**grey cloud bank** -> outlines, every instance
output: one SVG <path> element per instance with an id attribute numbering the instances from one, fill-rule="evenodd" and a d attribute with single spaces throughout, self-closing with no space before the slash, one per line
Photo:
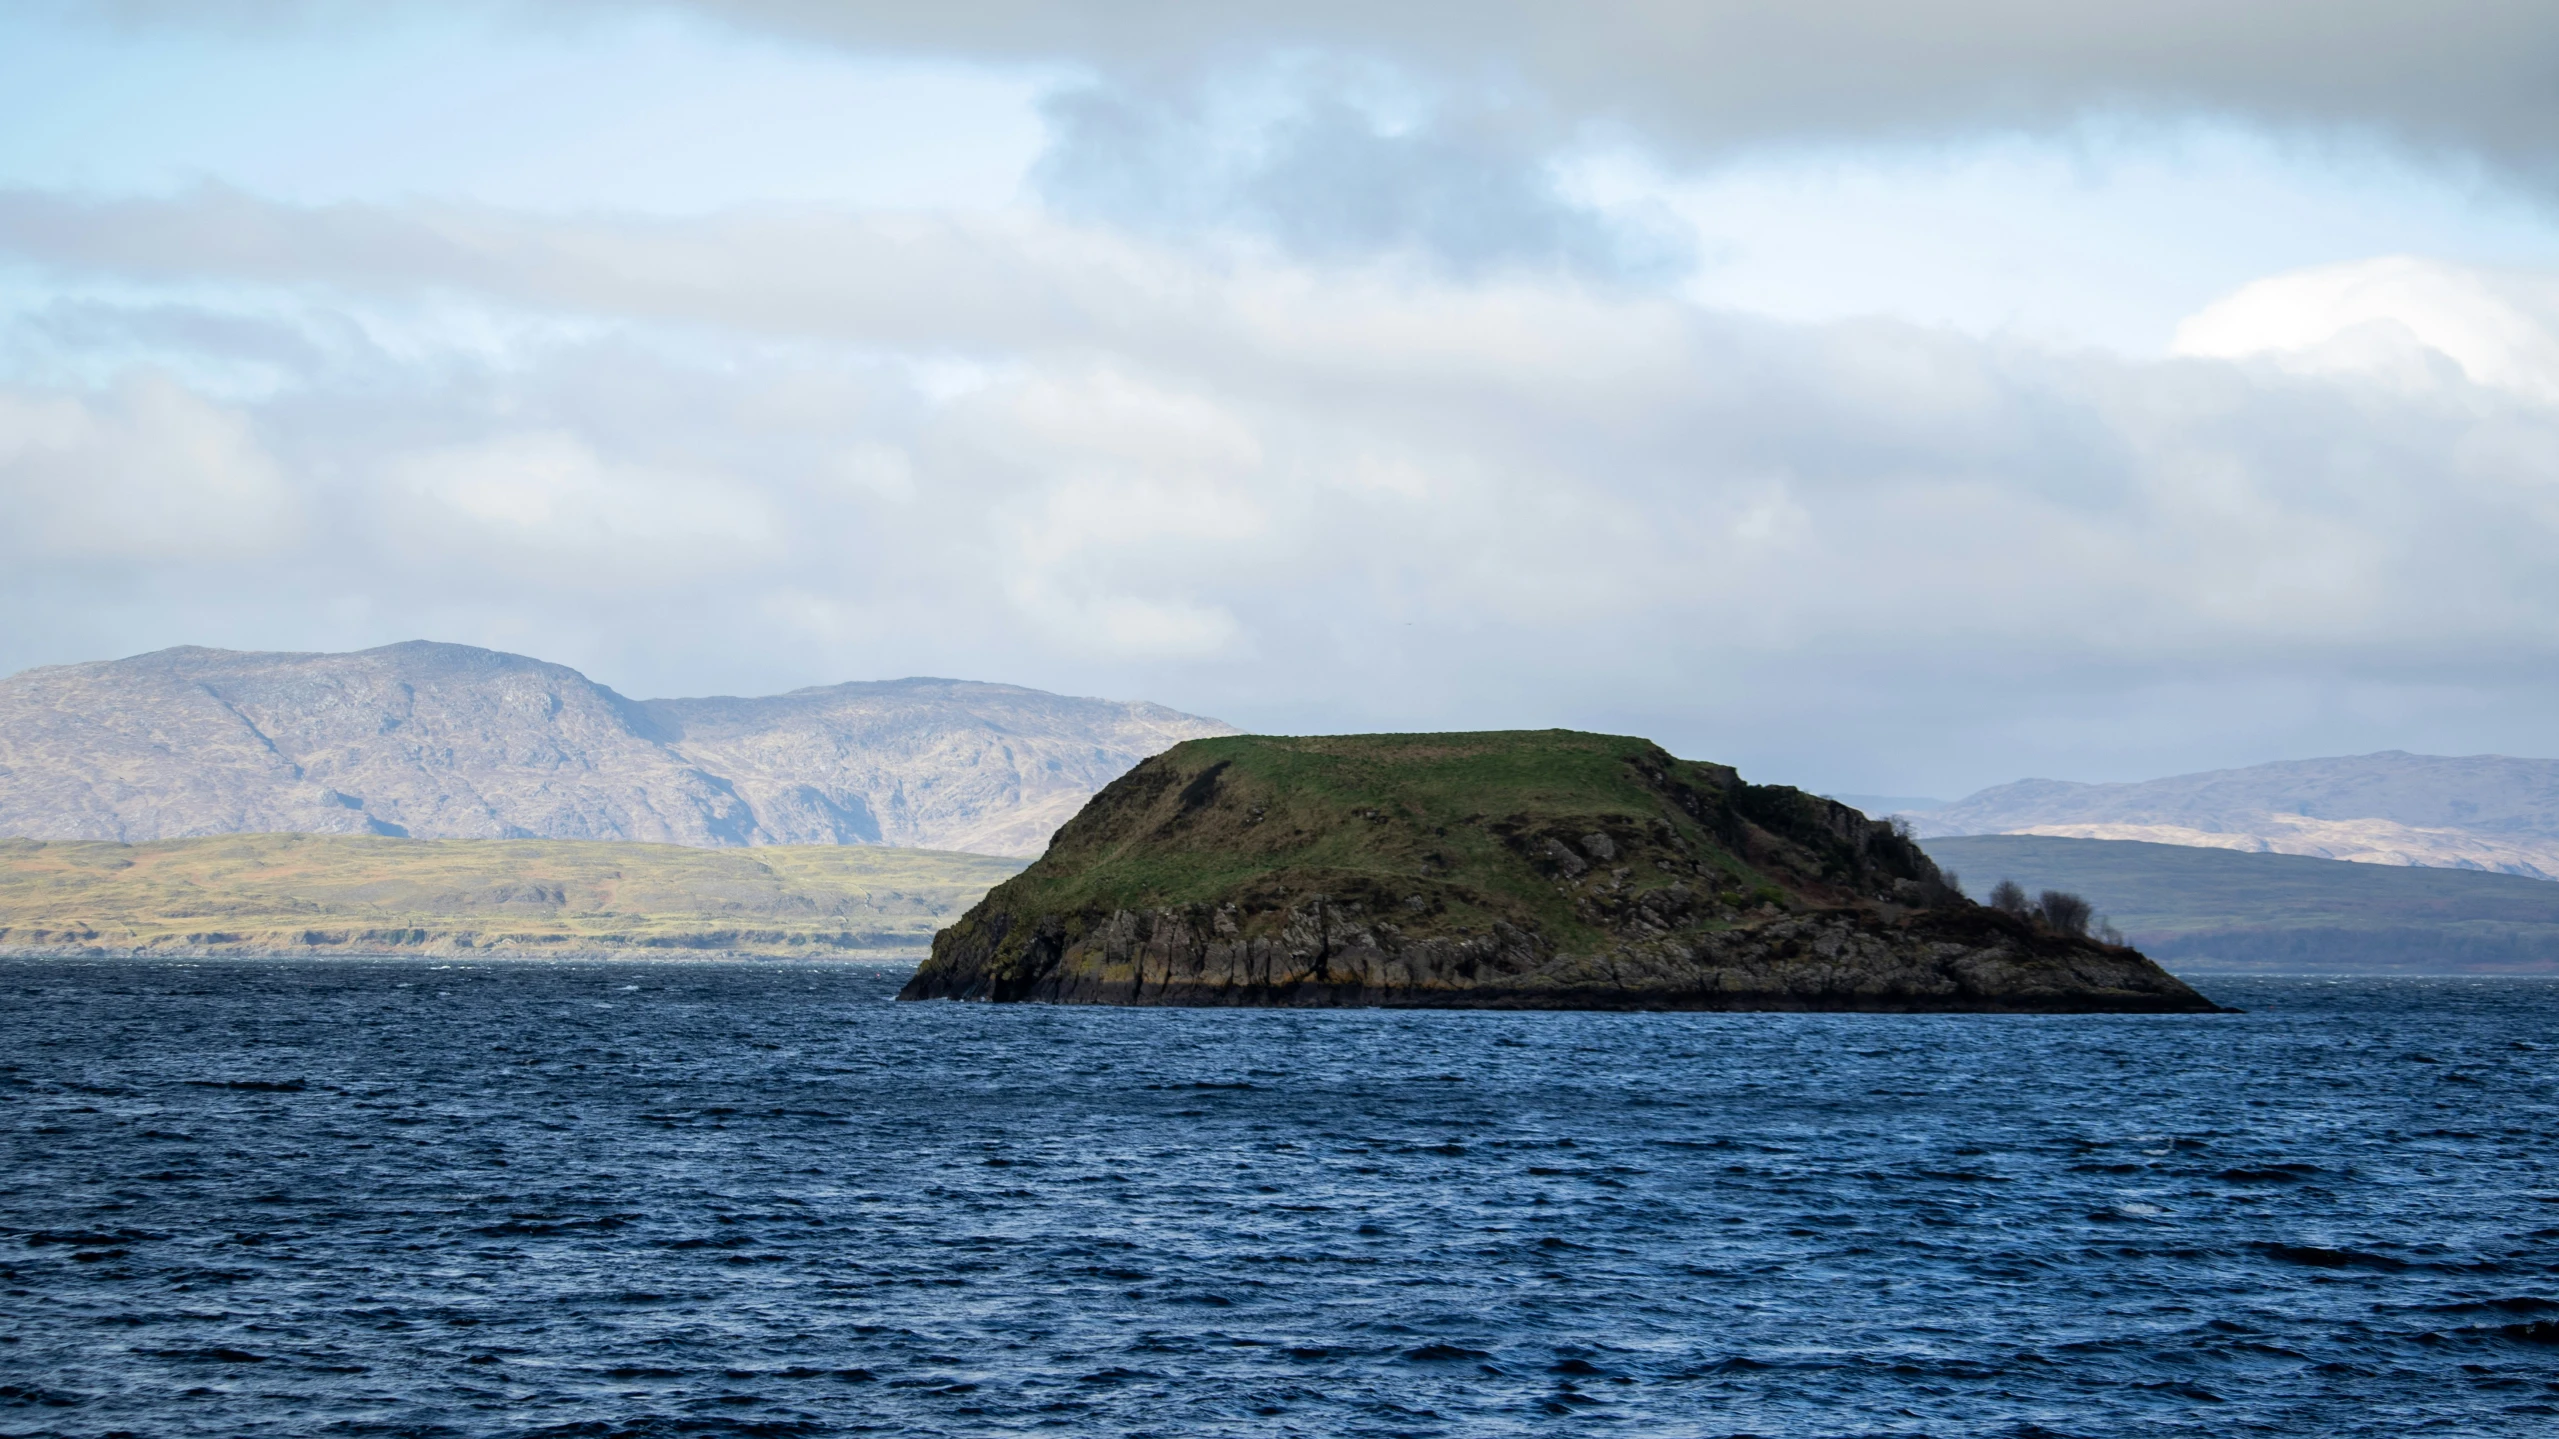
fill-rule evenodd
<path id="1" fill-rule="evenodd" d="M 1433 258 L 1461 276 L 1521 267 L 1642 283 L 1678 277 L 1693 267 L 1695 245 L 1683 231 L 1663 222 L 1608 214 L 1566 196 L 1535 136 L 1495 114 L 1434 114 L 1426 122 L 1391 131 L 1340 85 L 1304 80 L 1278 115 L 1254 124 L 1223 123 L 1203 111 L 1206 99 L 1090 86 L 1052 97 L 1053 144 L 1032 175 L 1045 199 L 1061 214 L 1176 236 L 1232 230 L 1265 237 L 1290 253 L 1321 261 L 1363 260 L 1398 254 Z"/>
<path id="2" fill-rule="evenodd" d="M 2260 358 L 2133 363 L 1872 323 L 1799 328 L 1699 310 L 1659 295 L 1182 247 L 1042 219 L 727 215 L 696 223 L 547 220 L 461 210 L 297 209 L 209 191 L 157 202 L 0 197 L 0 249 L 63 277 L 231 293 L 301 335 L 304 348 L 93 296 L 86 326 L 157 323 L 169 363 L 107 391 L 22 381 L 0 400 L 0 518 L 16 541 L 5 593 L 21 615 L 2 664 L 92 658 L 172 639 L 338 648 L 417 629 L 558 655 L 627 689 L 762 688 L 919 669 L 1152 697 L 1263 729 L 1564 723 L 1635 731 L 1805 783 L 1960 790 L 2029 770 L 2154 771 L 2459 728 L 2477 744 L 2536 749 L 2559 613 L 2544 563 L 2558 529 L 2559 413 L 2444 364 L 2320 373 Z M 211 498 L 230 526 L 175 554 L 148 520 Z M 170 377 L 239 361 L 269 376 L 239 395 Z M 504 319 L 475 327 L 426 323 L 435 305 Z M 84 493 L 84 465 L 125 488 Z"/>
<path id="3" fill-rule="evenodd" d="M 756 29 L 856 46 L 1022 61 L 1070 60 L 1136 82 L 1236 64 L 1290 48 L 1374 55 L 1436 78 L 1507 83 L 1531 95 L 1562 124 L 1620 122 L 1674 154 L 1695 158 L 1738 145 L 1790 140 L 1942 135 L 1978 127 L 2062 127 L 2092 107 L 2237 116 L 2280 125 L 2384 135 L 2419 147 L 2469 153 L 2545 182 L 2557 177 L 2545 141 L 2557 108 L 2548 80 L 2559 45 L 2559 12 L 2517 0 L 2455 0 L 2430 6 L 2359 0 L 2052 5 L 2023 0 L 1823 0 L 1779 6 L 1742 0 L 1603 0 L 1570 7 L 1516 0 L 1383 5 L 1342 0 L 1256 0 L 1224 5 L 963 0 L 932 6 L 816 0 L 684 0 L 681 8 Z"/>

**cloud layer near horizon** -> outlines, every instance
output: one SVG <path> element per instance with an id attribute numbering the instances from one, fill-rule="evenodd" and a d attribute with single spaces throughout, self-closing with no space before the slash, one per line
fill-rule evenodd
<path id="1" fill-rule="evenodd" d="M 191 609 L 217 643 L 330 645 L 399 632 L 465 637 L 573 660 L 628 689 L 751 688 L 925 669 L 1150 696 L 1268 726 L 1610 723 L 1799 770 L 1853 745 L 1874 774 L 1967 778 L 2009 753 L 2159 744 L 2106 734 L 2183 685 L 2222 693 L 2162 748 L 2291 724 L 2343 694 L 2539 697 L 2559 619 L 2545 560 L 2559 536 L 2559 419 L 2529 367 L 2479 373 L 2367 303 L 2310 332 L 2293 304 L 2253 342 L 2246 311 L 2199 318 L 2213 357 L 2151 361 L 2045 351 L 1881 322 L 1796 327 L 1700 310 L 1665 295 L 1534 279 L 1459 279 L 1392 263 L 1317 267 L 1259 250 L 1204 251 L 1051 220 L 728 214 L 695 222 L 544 219 L 477 211 L 289 207 L 211 191 L 155 202 L 0 196 L 0 248 L 86 282 L 37 310 L 18 343 L 71 363 L 135 335 L 161 360 L 108 386 L 19 384 L 0 397 L 0 493 L 13 609 L 53 615 L 58 659 L 109 648 L 134 606 Z M 2429 270 L 2532 334 L 2550 335 L 2523 282 Z"/>

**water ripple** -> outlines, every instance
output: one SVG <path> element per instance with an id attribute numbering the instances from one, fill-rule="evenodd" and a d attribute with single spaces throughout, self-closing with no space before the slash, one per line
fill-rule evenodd
<path id="1" fill-rule="evenodd" d="M 889 1004 L 900 976 L 858 965 L 19 962 L 0 974 L 0 1435 L 95 1435 L 1506 1434 L 1612 1422 L 1633 1433 L 1801 1435 L 2548 1434 L 2559 1421 L 2559 986 L 2530 980 L 2222 981 L 2237 1016 L 2084 1017 L 1176 1011 Z"/>

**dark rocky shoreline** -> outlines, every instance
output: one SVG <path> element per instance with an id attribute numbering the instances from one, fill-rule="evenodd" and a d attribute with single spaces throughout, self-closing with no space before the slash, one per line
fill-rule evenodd
<path id="1" fill-rule="evenodd" d="M 1062 933 L 1033 943 L 1041 955 L 1020 978 L 999 977 L 981 956 L 1003 937 L 996 927 L 938 950 L 899 997 L 1105 1005 L 1894 1012 L 2207 1012 L 2216 1007 L 2136 953 L 2035 933 L 2031 926 L 1987 910 L 1975 915 L 1923 915 L 1900 927 L 1878 929 L 1854 911 L 1792 916 L 1716 936 L 1693 948 L 1664 940 L 1593 957 L 1564 956 L 1514 927 L 1477 939 L 1406 938 L 1387 922 L 1368 923 L 1317 900 L 1276 938 L 1219 938 L 1214 919 L 1180 911 L 1118 912 L 1088 934 L 1070 965 Z"/>

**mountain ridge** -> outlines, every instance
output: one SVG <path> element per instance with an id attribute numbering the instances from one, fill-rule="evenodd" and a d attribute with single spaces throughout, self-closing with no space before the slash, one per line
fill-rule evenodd
<path id="1" fill-rule="evenodd" d="M 420 640 L 349 652 L 257 652 L 182 646 L 116 660 L 41 667 L 0 679 L 0 835 L 136 842 L 244 832 L 370 833 L 396 837 L 644 840 L 707 847 L 861 842 L 1027 856 L 1088 796 L 1139 760 L 1185 738 L 1234 732 L 1229 725 L 1152 704 L 1072 697 L 988 682 L 923 677 L 810 686 L 780 695 L 632 700 L 562 664 L 478 647 Z"/>
<path id="2" fill-rule="evenodd" d="M 2362 755 L 2286 761 L 2132 782 L 2092 784 L 2031 778 L 1991 787 L 1943 807 L 1902 812 L 1921 838 L 2000 834 L 2144 842 L 2337 859 L 2361 863 L 2486 870 L 2545 880 L 2559 879 L 2559 761 L 2499 755 L 2439 756 L 2389 750 Z"/>

